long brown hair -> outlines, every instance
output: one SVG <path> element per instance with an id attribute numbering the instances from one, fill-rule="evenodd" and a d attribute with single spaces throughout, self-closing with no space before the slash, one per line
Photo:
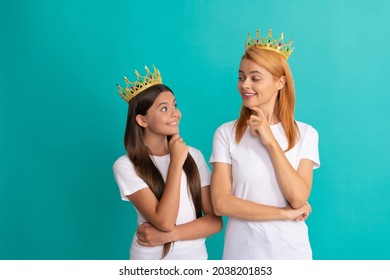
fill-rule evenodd
<path id="1" fill-rule="evenodd" d="M 145 144 L 144 139 L 144 128 L 138 125 L 135 118 L 139 114 L 145 116 L 148 110 L 153 104 L 161 92 L 166 91 L 173 93 L 171 89 L 165 85 L 161 84 L 158 84 L 146 89 L 129 101 L 127 121 L 124 139 L 124 143 L 127 154 L 133 165 L 138 176 L 143 179 L 152 191 L 158 200 L 160 200 L 165 187 L 165 183 L 161 174 L 150 157 L 151 151 Z M 183 166 L 183 169 L 186 175 L 189 189 L 195 207 L 196 217 L 198 218 L 202 216 L 201 197 L 201 193 L 200 189 L 201 185 L 199 172 L 196 164 L 189 152 L 188 155 Z M 166 243 L 164 245 L 162 257 L 163 259 L 169 252 L 173 243 Z"/>
<path id="2" fill-rule="evenodd" d="M 281 55 L 269 50 L 262 49 L 252 46 L 247 49 L 241 59 L 248 59 L 253 61 L 271 73 L 274 77 L 278 77 L 286 76 L 286 81 L 284 87 L 279 91 L 277 99 L 278 115 L 287 138 L 288 144 L 287 151 L 294 147 L 298 139 L 299 133 L 297 126 L 294 120 L 295 96 L 294 82 L 293 79 L 292 74 L 286 59 Z M 239 118 L 236 122 L 236 143 L 240 142 L 247 127 L 247 121 L 251 114 L 251 109 L 242 106 Z"/>

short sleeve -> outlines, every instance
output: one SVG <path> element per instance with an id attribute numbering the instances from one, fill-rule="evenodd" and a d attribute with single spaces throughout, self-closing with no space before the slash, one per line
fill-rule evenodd
<path id="1" fill-rule="evenodd" d="M 130 195 L 144 188 L 148 187 L 144 180 L 137 175 L 133 165 L 127 155 L 121 157 L 114 163 L 113 168 L 114 177 L 117 184 L 119 188 L 122 200 L 128 201 L 128 198 L 126 196 Z"/>
<path id="2" fill-rule="evenodd" d="M 213 142 L 212 154 L 209 163 L 220 162 L 231 164 L 232 162 L 230 153 L 230 149 L 229 132 L 226 126 L 220 126 L 216 131 L 214 135 Z"/>
<path id="3" fill-rule="evenodd" d="M 191 149 L 190 151 L 197 165 L 199 171 L 201 184 L 201 187 L 208 186 L 210 185 L 211 177 L 211 173 L 210 169 L 205 160 L 204 157 L 200 151 L 196 149 L 192 148 Z"/>
<path id="4" fill-rule="evenodd" d="M 302 159 L 307 159 L 312 160 L 314 164 L 313 169 L 316 169 L 320 167 L 319 151 L 318 149 L 319 137 L 318 132 L 312 127 L 310 125 L 307 131 L 304 136 L 302 147 L 302 151 L 300 157 Z"/>

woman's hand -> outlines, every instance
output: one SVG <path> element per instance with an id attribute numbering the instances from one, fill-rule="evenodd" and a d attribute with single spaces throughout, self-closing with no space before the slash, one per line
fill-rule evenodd
<path id="1" fill-rule="evenodd" d="M 137 243 L 142 246 L 149 247 L 153 247 L 163 245 L 166 243 L 171 242 L 170 237 L 170 232 L 164 232 L 159 230 L 149 223 L 146 223 L 139 225 L 136 232 L 137 236 Z"/>
<path id="2" fill-rule="evenodd" d="M 169 144 L 169 151 L 171 159 L 171 162 L 175 162 L 181 165 L 183 165 L 187 157 L 189 148 L 188 147 L 180 136 L 179 134 L 174 134 L 170 140 L 168 146 Z"/>
<path id="3" fill-rule="evenodd" d="M 249 108 L 257 113 L 257 115 L 251 115 L 247 123 L 250 128 L 251 133 L 255 136 L 259 136 L 262 143 L 267 147 L 277 143 L 277 142 L 271 130 L 270 126 L 270 122 L 264 114 L 261 109 L 260 109 L 256 107 Z"/>
<path id="4" fill-rule="evenodd" d="M 304 206 L 300 208 L 296 209 L 292 208 L 290 205 L 284 208 L 287 212 L 288 221 L 289 220 L 293 221 L 297 221 L 297 222 L 306 220 L 312 211 L 311 205 L 310 205 L 307 201 Z"/>

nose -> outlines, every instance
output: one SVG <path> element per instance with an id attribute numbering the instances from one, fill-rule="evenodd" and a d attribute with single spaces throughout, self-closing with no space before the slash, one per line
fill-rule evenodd
<path id="1" fill-rule="evenodd" d="M 178 108 L 174 107 L 173 109 L 172 107 L 171 117 L 178 117 L 180 118 L 181 113 Z"/>
<path id="2" fill-rule="evenodd" d="M 250 88 L 250 82 L 248 78 L 247 78 L 243 80 L 241 85 L 242 89 L 246 89 Z"/>

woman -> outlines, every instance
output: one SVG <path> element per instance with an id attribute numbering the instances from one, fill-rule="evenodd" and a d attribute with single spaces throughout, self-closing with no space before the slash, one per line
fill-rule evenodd
<path id="1" fill-rule="evenodd" d="M 185 144 L 179 133 L 179 122 L 182 114 L 177 107 L 176 100 L 171 90 L 162 83 L 160 72 L 155 68 L 152 74 L 146 66 L 147 74 L 142 77 L 136 71 L 137 79 L 133 84 L 125 78 L 126 84 L 125 90 L 118 86 L 120 95 L 128 102 L 129 107 L 124 141 L 127 154 L 121 157 L 115 162 L 113 167 L 115 179 L 120 189 L 122 199 L 130 201 L 135 207 L 137 211 L 139 228 L 133 238 L 130 251 L 130 259 L 207 259 L 207 253 L 204 238 L 221 230 L 222 224 L 221 218 L 214 215 L 209 192 L 210 171 L 200 151 Z"/>
<path id="2" fill-rule="evenodd" d="M 319 167 L 318 144 L 318 135 L 315 129 L 309 125 L 294 120 L 294 109 L 295 97 L 293 79 L 286 59 L 291 53 L 291 42 L 286 45 L 283 40 L 283 33 L 279 40 L 273 39 L 271 30 L 266 38 L 261 38 L 258 30 L 256 38 L 246 41 L 246 50 L 241 60 L 238 76 L 238 90 L 242 99 L 242 108 L 238 119 L 224 124 L 217 129 L 214 136 L 213 149 L 210 161 L 213 165 L 211 184 L 211 195 L 215 213 L 229 217 L 225 235 L 223 259 L 312 259 L 312 253 L 308 236 L 308 230 L 304 221 L 312 210 L 307 201 L 311 192 L 313 168 Z"/>

